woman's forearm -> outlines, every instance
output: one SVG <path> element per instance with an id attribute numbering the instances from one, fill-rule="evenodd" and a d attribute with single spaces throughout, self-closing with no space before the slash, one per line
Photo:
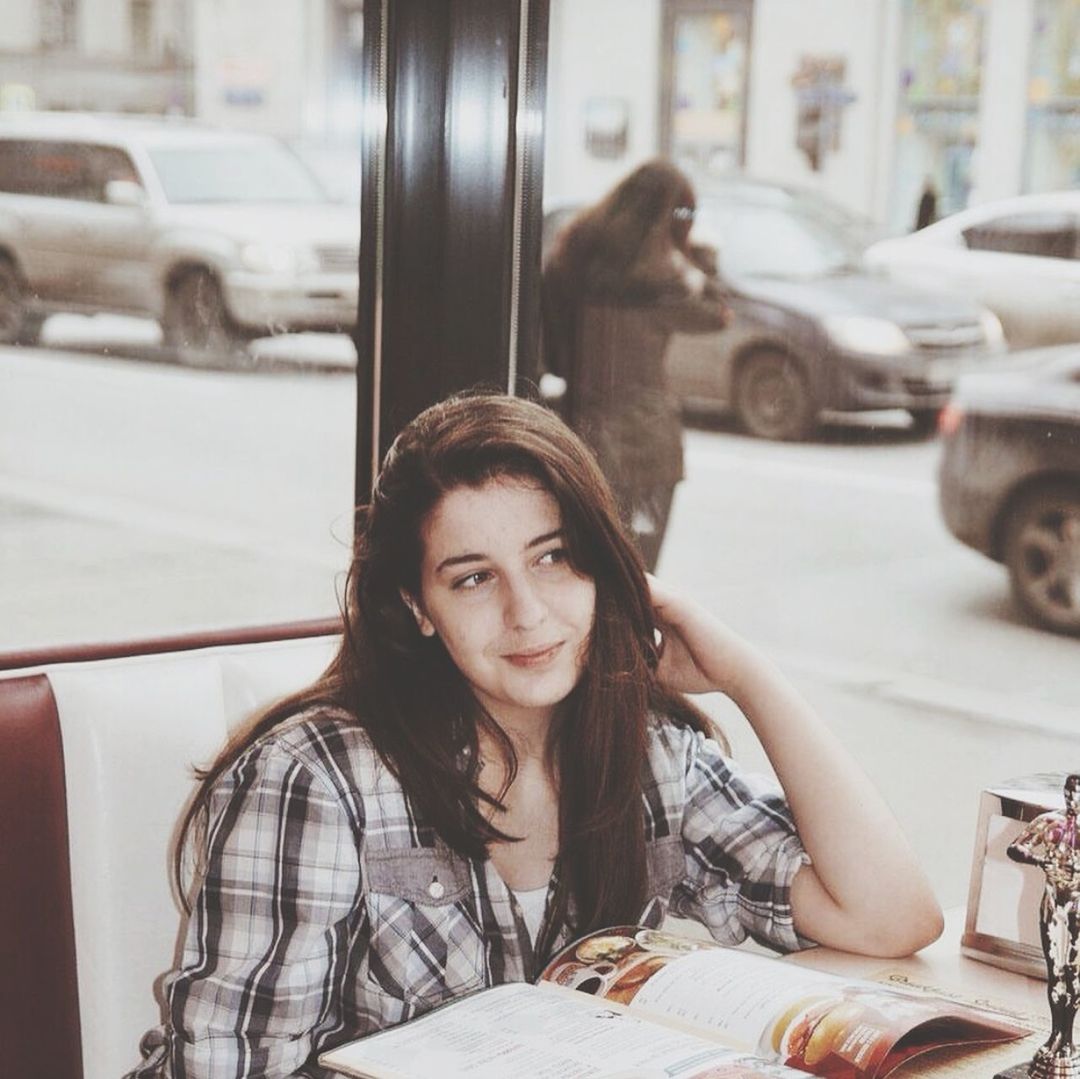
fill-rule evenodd
<path id="1" fill-rule="evenodd" d="M 768 659 L 747 643 L 737 639 L 727 646 L 738 654 L 728 692 L 745 713 L 778 775 L 791 807 L 801 839 L 813 862 L 796 877 L 792 900 L 797 928 L 809 937 L 832 946 L 879 954 L 906 954 L 928 944 L 941 933 L 941 911 L 927 879 L 891 811 L 853 758 L 786 678 Z"/>
<path id="2" fill-rule="evenodd" d="M 785 791 L 798 831 L 813 864 L 798 871 L 791 891 L 796 927 L 807 936 L 827 945 L 875 954 L 905 954 L 924 946 L 941 933 L 941 912 L 927 880 L 892 813 L 855 761 L 784 675 L 762 652 L 692 601 L 652 579 L 653 600 L 664 642 L 659 674 L 671 688 L 690 693 L 722 691 L 741 708 L 756 733 Z"/>

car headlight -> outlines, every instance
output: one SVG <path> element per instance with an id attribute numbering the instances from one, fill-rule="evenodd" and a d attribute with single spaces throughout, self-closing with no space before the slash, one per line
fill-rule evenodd
<path id="1" fill-rule="evenodd" d="M 1003 346 L 1005 342 L 1004 332 L 1000 320 L 991 310 L 984 310 L 980 316 L 980 322 L 986 344 L 993 349 Z"/>
<path id="2" fill-rule="evenodd" d="M 911 349 L 910 341 L 898 325 L 890 320 L 866 316 L 829 316 L 824 319 L 825 331 L 834 344 L 845 351 L 880 356 L 893 356 L 907 353 Z"/>
<path id="3" fill-rule="evenodd" d="M 240 252 L 241 261 L 246 269 L 259 273 L 291 274 L 305 271 L 313 268 L 314 262 L 313 254 L 288 244 L 280 243 L 251 242 L 242 246 Z"/>

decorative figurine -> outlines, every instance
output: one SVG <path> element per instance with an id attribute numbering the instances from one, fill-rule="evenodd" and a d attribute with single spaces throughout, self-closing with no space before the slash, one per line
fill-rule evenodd
<path id="1" fill-rule="evenodd" d="M 1077 817 L 1080 810 L 1080 774 L 1068 774 L 1064 786 L 1065 810 L 1044 813 L 1033 820 L 1007 849 L 1008 856 L 1015 861 L 1038 866 L 1044 871 L 1046 880 L 1040 908 L 1040 934 L 1047 967 L 1047 989 L 1051 1015 L 1051 1036 L 1036 1052 L 1025 1073 L 1031 1079 L 1080 1079 L 1080 1049 L 1073 1042 L 1073 1026 L 1080 999 L 1080 839 L 1077 827 Z"/>

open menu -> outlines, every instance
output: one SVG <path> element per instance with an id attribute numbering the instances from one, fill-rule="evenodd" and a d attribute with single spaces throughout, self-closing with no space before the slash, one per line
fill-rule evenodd
<path id="1" fill-rule="evenodd" d="M 547 966 L 536 985 L 511 984 L 485 989 L 454 1001 L 418 1019 L 347 1044 L 319 1056 L 322 1066 L 361 1079 L 504 1079 L 513 1075 L 540 1079 L 663 1079 L 804 1079 L 808 1074 L 834 1079 L 878 1079 L 916 1054 L 940 1047 L 1009 1041 L 1032 1031 L 1010 1016 L 927 994 L 896 989 L 780 963 L 773 958 L 643 927 L 618 927 L 589 935 L 569 946 Z"/>

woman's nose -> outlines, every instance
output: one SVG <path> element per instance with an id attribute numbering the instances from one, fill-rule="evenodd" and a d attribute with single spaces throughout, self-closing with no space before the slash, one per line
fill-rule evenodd
<path id="1" fill-rule="evenodd" d="M 542 622 L 546 614 L 546 607 L 534 582 L 526 578 L 508 581 L 504 615 L 505 621 L 510 628 L 519 629 L 530 628 Z"/>

